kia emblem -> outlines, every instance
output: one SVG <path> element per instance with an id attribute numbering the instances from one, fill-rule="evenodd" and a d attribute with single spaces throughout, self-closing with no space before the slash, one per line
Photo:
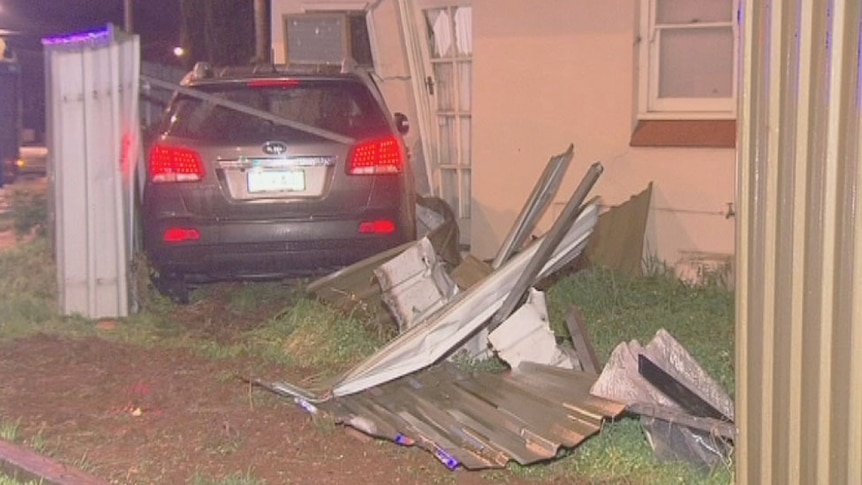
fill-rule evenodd
<path id="1" fill-rule="evenodd" d="M 281 155 L 285 154 L 287 150 L 287 146 L 284 142 L 276 141 L 269 141 L 264 143 L 262 147 L 263 152 L 269 155 Z"/>

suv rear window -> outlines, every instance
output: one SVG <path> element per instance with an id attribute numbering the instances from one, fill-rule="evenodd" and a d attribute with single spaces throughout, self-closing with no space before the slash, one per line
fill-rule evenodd
<path id="1" fill-rule="evenodd" d="M 229 83 L 198 86 L 202 91 L 301 123 L 354 138 L 373 136 L 388 131 L 386 118 L 378 104 L 363 84 L 353 81 L 301 80 L 296 82 L 283 82 L 253 81 L 246 83 Z M 288 136 L 294 130 L 282 125 L 277 125 L 267 120 L 190 96 L 180 95 L 173 102 L 166 119 L 165 132 L 173 136 L 210 141 L 225 141 L 232 142 L 276 135 Z"/>

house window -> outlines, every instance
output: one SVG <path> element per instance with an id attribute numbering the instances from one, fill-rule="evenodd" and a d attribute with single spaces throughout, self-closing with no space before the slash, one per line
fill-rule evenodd
<path id="1" fill-rule="evenodd" d="M 734 120 L 736 115 L 737 65 L 738 40 L 736 18 L 738 0 L 641 0 L 639 59 L 638 120 Z"/>

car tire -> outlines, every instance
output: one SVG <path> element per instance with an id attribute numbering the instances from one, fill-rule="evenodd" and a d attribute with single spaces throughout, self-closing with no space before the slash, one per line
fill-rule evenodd
<path id="1" fill-rule="evenodd" d="M 189 286 L 182 275 L 167 275 L 151 274 L 151 280 L 155 288 L 163 295 L 167 297 L 173 302 L 184 305 L 190 303 L 190 291 Z"/>

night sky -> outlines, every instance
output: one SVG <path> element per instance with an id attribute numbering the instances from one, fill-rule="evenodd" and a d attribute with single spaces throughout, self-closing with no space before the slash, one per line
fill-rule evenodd
<path id="1" fill-rule="evenodd" d="M 22 32 L 28 35 L 47 36 L 101 28 L 110 22 L 122 27 L 124 17 L 123 0 L 0 0 L 0 28 Z M 133 0 L 134 25 L 136 33 L 140 34 L 143 42 L 172 37 L 178 39 L 180 15 L 180 0 Z"/>
<path id="2" fill-rule="evenodd" d="M 123 0 L 0 0 L 0 31 L 11 31 L 15 33 L 3 35 L 8 45 L 16 51 L 21 62 L 24 79 L 24 124 L 41 132 L 44 128 L 44 62 L 42 57 L 41 38 L 101 29 L 111 22 L 122 29 L 124 21 Z M 180 0 L 133 0 L 133 31 L 140 35 L 142 58 L 150 61 L 168 63 L 175 61 L 171 50 L 180 43 Z"/>

